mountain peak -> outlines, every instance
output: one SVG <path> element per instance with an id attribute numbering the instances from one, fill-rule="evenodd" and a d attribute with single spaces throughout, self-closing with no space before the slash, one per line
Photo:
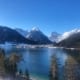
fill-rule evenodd
<path id="1" fill-rule="evenodd" d="M 42 34 L 44 33 L 40 31 L 38 27 L 36 27 L 32 28 L 32 29 L 28 34 L 26 37 L 27 39 L 32 40 L 38 43 L 39 44 L 51 44 L 52 43 L 45 34 Z"/>
<path id="2" fill-rule="evenodd" d="M 59 37 L 60 36 L 62 35 L 56 32 L 52 32 L 49 38 L 52 42 L 57 42 Z"/>
<path id="3" fill-rule="evenodd" d="M 34 27 L 30 30 L 33 31 L 40 31 L 40 30 L 38 27 Z"/>

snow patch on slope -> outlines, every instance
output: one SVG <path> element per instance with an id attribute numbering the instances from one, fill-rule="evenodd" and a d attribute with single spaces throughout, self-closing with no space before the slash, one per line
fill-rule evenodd
<path id="1" fill-rule="evenodd" d="M 38 27 L 34 27 L 30 30 L 33 31 L 40 31 Z"/>
<path id="2" fill-rule="evenodd" d="M 79 32 L 80 34 L 80 29 L 75 29 L 73 30 L 72 30 L 68 32 L 62 33 L 64 34 L 60 36 L 58 42 L 59 42 L 66 39 L 75 35 L 77 36 Z"/>

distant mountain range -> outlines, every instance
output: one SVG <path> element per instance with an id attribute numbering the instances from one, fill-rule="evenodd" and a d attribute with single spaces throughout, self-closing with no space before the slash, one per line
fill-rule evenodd
<path id="1" fill-rule="evenodd" d="M 0 43 L 10 42 L 11 43 L 20 43 L 33 44 L 51 44 L 52 43 L 48 38 L 48 37 L 41 32 L 38 28 L 34 28 L 30 31 L 28 32 L 27 30 L 23 30 L 18 28 L 14 29 L 8 28 L 10 27 L 0 26 Z"/>
<path id="2" fill-rule="evenodd" d="M 53 42 L 58 42 L 58 40 L 61 35 L 62 34 L 60 34 L 56 32 L 52 32 L 50 36 L 49 35 L 49 39 Z"/>
<path id="3" fill-rule="evenodd" d="M 31 40 L 29 40 L 24 37 L 16 31 L 17 30 L 11 29 L 9 28 L 4 26 L 0 26 L 0 43 L 10 42 L 13 43 L 24 43 L 31 44 L 35 44 L 35 42 Z"/>
<path id="4" fill-rule="evenodd" d="M 16 30 L 15 28 L 16 31 L 26 38 L 26 39 L 31 40 L 37 43 L 38 44 L 51 44 L 53 42 L 51 41 L 50 41 L 48 37 L 39 30 L 39 28 L 35 27 L 33 28 L 29 31 L 17 28 Z"/>
<path id="5" fill-rule="evenodd" d="M 63 33 L 62 35 L 56 32 L 52 32 L 50 37 L 46 36 L 43 32 L 41 32 L 39 28 L 33 28 L 33 29 L 29 31 L 20 29 L 16 28 L 18 29 L 12 29 L 4 26 L 0 26 L 0 43 L 10 42 L 11 43 L 20 43 L 33 44 L 37 44 L 35 45 L 40 44 L 54 44 L 54 42 L 56 46 L 65 47 L 80 47 L 80 29 L 75 29 L 68 32 Z"/>
<path id="6" fill-rule="evenodd" d="M 49 37 L 47 36 L 40 31 L 39 28 L 33 28 L 31 31 L 28 32 L 28 31 L 26 31 L 27 34 L 26 34 L 25 38 L 29 39 L 30 40 L 37 42 L 38 44 L 53 44 L 53 45 L 56 45 L 61 47 L 80 47 L 80 29 L 76 29 L 66 32 L 61 35 L 61 34 L 58 33 L 56 32 L 52 32 L 51 35 Z M 54 42 L 52 43 L 52 42 Z M 21 32 L 22 32 L 22 31 Z M 25 32 L 25 31 L 24 31 Z M 22 34 L 22 33 L 21 34 Z M 56 44 L 55 44 L 56 43 Z"/>

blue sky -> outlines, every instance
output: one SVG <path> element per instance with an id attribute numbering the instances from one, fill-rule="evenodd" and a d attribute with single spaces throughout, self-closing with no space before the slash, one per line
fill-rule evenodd
<path id="1" fill-rule="evenodd" d="M 32 27 L 36 27 L 36 26 L 40 28 L 45 34 L 49 35 L 52 31 L 56 31 L 57 32 L 62 33 L 66 31 L 68 31 L 75 28 L 79 28 L 80 26 L 80 0 L 0 0 L 0 25 L 8 26 L 12 28 L 16 28 L 14 27 L 26 29 L 30 30 Z"/>

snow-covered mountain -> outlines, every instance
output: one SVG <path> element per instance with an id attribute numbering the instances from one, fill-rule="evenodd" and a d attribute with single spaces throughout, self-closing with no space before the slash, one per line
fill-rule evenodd
<path id="1" fill-rule="evenodd" d="M 35 27 L 34 28 L 33 27 L 31 31 L 30 31 L 26 37 L 27 39 L 35 41 L 39 43 L 40 44 L 48 44 L 52 43 L 48 38 L 47 36 L 42 33 L 39 29 L 40 28 Z"/>
<path id="2" fill-rule="evenodd" d="M 75 29 L 68 32 L 65 32 L 59 39 L 58 44 L 62 46 L 73 46 L 75 45 L 78 46 L 76 45 L 80 46 L 80 29 Z"/>
<path id="3" fill-rule="evenodd" d="M 52 32 L 49 38 L 52 42 L 57 42 L 60 36 L 60 34 L 56 32 Z"/>
<path id="4" fill-rule="evenodd" d="M 24 36 L 25 38 L 28 33 L 28 32 L 29 31 L 25 30 L 19 28 L 14 29 L 23 36 Z"/>
<path id="5" fill-rule="evenodd" d="M 27 39 L 20 34 L 15 30 L 7 27 L 5 26 L 0 26 L 0 43 L 6 43 L 4 42 L 13 43 L 22 43 L 31 44 L 35 44 L 35 42 Z"/>
<path id="6" fill-rule="evenodd" d="M 60 42 L 61 41 L 69 38 L 72 39 L 72 38 L 80 36 L 80 29 L 75 29 L 64 33 L 62 33 L 64 34 L 60 36 L 59 41 Z"/>

